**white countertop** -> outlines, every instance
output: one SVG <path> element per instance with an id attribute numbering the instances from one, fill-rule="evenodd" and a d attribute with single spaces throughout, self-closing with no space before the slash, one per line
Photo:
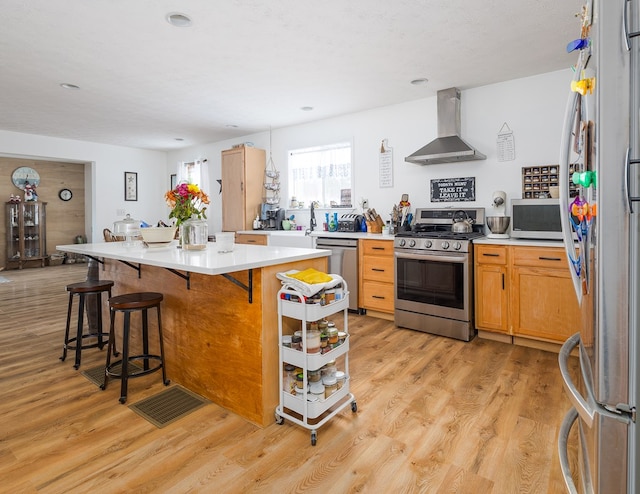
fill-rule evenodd
<path id="1" fill-rule="evenodd" d="M 125 242 L 110 242 L 87 244 L 77 244 L 56 246 L 57 250 L 78 254 L 124 261 L 210 275 L 216 275 L 310 259 L 325 257 L 331 254 L 330 250 L 236 244 L 232 252 L 226 253 L 218 253 L 214 242 L 209 242 L 206 249 L 197 251 L 178 249 L 176 240 L 167 246 L 157 247 L 144 247 L 141 242 L 135 246 L 127 246 Z"/>
<path id="2" fill-rule="evenodd" d="M 560 240 L 537 240 L 529 239 L 507 238 L 495 238 L 481 237 L 483 238 L 474 239 L 473 244 L 485 244 L 500 245 L 519 246 L 546 247 L 556 247 L 563 248 L 565 244 Z"/>
<path id="3" fill-rule="evenodd" d="M 380 233 L 356 232 L 332 232 L 320 230 L 315 230 L 308 235 L 313 237 L 346 238 L 365 239 L 394 240 L 394 235 L 383 235 Z M 239 234 L 281 235 L 286 236 L 305 236 L 305 230 L 246 230 L 235 232 Z"/>

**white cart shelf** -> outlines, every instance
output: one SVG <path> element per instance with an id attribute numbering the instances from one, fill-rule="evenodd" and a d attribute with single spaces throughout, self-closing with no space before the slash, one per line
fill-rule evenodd
<path id="1" fill-rule="evenodd" d="M 350 404 L 353 412 L 358 411 L 354 395 L 350 391 L 349 361 L 348 357 L 349 347 L 348 318 L 349 294 L 347 284 L 343 282 L 343 298 L 327 305 L 305 304 L 303 294 L 294 289 L 285 286 L 278 293 L 279 359 L 281 368 L 279 381 L 280 385 L 280 402 L 275 411 L 276 423 L 281 424 L 287 419 L 311 431 L 311 444 L 315 446 L 317 439 L 317 429 L 323 425 Z M 308 354 L 306 346 L 306 333 L 307 323 L 319 320 L 343 311 L 343 330 L 347 335 L 344 343 L 323 354 Z M 344 370 L 346 378 L 342 387 L 325 399 L 312 402 L 308 401 L 308 371 L 318 370 L 331 361 L 344 356 Z M 303 369 L 303 381 L 304 395 L 298 396 L 284 390 L 282 367 L 286 363 Z M 283 316 L 301 321 L 302 341 L 302 351 L 283 346 Z M 326 412 L 328 412 L 323 418 L 312 424 L 308 421 L 316 419 Z M 297 301 L 284 299 L 287 297 L 297 297 Z"/>

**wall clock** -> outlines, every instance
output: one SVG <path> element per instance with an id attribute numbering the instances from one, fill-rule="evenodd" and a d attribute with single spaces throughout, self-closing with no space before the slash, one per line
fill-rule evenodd
<path id="1" fill-rule="evenodd" d="M 12 181 L 15 186 L 25 191 L 25 184 L 28 183 L 33 186 L 37 188 L 40 182 L 40 177 L 37 171 L 30 167 L 23 166 L 18 168 L 13 171 L 12 176 Z"/>
<path id="2" fill-rule="evenodd" d="M 61 200 L 65 201 L 69 201 L 72 197 L 72 191 L 66 188 L 64 188 L 59 191 L 58 195 Z"/>

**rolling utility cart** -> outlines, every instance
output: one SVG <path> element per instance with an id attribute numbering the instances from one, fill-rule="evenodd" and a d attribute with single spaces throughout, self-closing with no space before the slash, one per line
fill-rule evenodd
<path id="1" fill-rule="evenodd" d="M 280 400 L 275 412 L 276 422 L 282 426 L 285 418 L 311 431 L 311 444 L 315 447 L 317 440 L 317 429 L 323 425 L 350 404 L 353 413 L 357 412 L 357 405 L 354 396 L 350 391 L 349 362 L 348 358 L 349 346 L 348 321 L 349 294 L 346 282 L 342 282 L 343 297 L 326 305 L 305 303 L 305 296 L 295 289 L 285 285 L 278 293 L 279 356 L 280 368 Z M 307 353 L 307 323 L 321 320 L 339 312 L 343 312 L 343 328 L 338 328 L 345 333 L 344 341 L 324 353 Z M 344 355 L 344 382 L 341 387 L 328 396 L 319 397 L 309 393 L 309 373 L 319 371 L 327 364 Z M 302 339 L 300 348 L 286 346 L 283 342 L 283 321 L 285 317 L 301 321 L 300 325 Z M 303 370 L 302 393 L 295 393 L 285 388 L 283 370 L 284 364 L 289 364 Z M 329 412 L 314 424 L 308 422 L 321 416 L 324 412 Z"/>

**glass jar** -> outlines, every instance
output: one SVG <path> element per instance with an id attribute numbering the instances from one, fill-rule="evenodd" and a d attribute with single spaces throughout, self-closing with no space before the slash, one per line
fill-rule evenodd
<path id="1" fill-rule="evenodd" d="M 321 343 L 320 332 L 317 330 L 308 330 L 306 333 L 306 341 L 307 353 L 320 353 Z"/>
<path id="2" fill-rule="evenodd" d="M 337 380 L 335 376 L 327 376 L 323 378 L 323 383 L 325 390 L 325 399 L 326 399 L 330 396 L 337 391 Z"/>
<path id="3" fill-rule="evenodd" d="M 295 392 L 296 384 L 296 375 L 295 373 L 296 367 L 290 364 L 285 364 L 283 372 L 283 391 L 293 394 Z"/>
<path id="4" fill-rule="evenodd" d="M 319 370 L 309 370 L 308 373 L 308 382 L 311 383 L 320 382 L 322 378 L 321 373 L 322 372 L 318 369 Z"/>
<path id="5" fill-rule="evenodd" d="M 292 335 L 282 335 L 282 343 L 284 347 L 292 348 Z"/>
<path id="6" fill-rule="evenodd" d="M 331 326 L 327 328 L 327 332 L 328 342 L 331 345 L 335 346 L 337 345 L 339 340 L 338 334 L 338 330 L 335 326 L 331 327 Z"/>
<path id="7" fill-rule="evenodd" d="M 194 215 L 182 224 L 182 248 L 186 250 L 202 250 L 206 249 L 208 240 L 208 226 L 206 220 L 198 219 L 196 215 Z"/>
<path id="8" fill-rule="evenodd" d="M 336 371 L 335 375 L 337 382 L 337 389 L 341 389 L 345 383 L 346 381 L 346 376 L 345 372 L 341 371 Z"/>
<path id="9" fill-rule="evenodd" d="M 292 338 L 291 348 L 297 350 L 302 350 L 302 337 L 299 335 L 293 335 Z"/>
<path id="10" fill-rule="evenodd" d="M 316 399 L 323 400 L 325 397 L 325 387 L 322 382 L 315 382 L 309 386 L 309 390 L 310 394 L 316 397 L 318 398 Z"/>

